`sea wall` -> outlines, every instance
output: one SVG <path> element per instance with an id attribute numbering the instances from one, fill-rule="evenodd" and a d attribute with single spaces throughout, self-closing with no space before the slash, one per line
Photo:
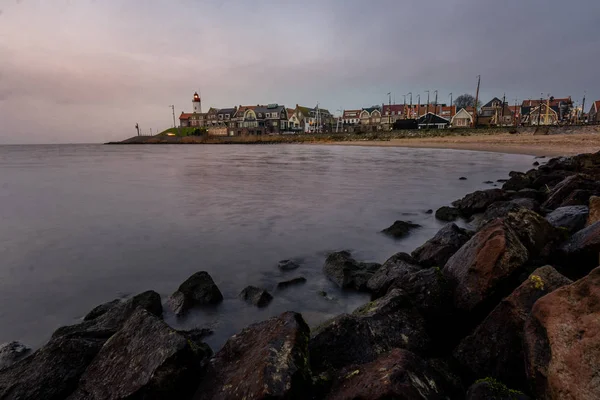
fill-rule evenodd
<path id="1" fill-rule="evenodd" d="M 118 399 L 141 398 L 164 399 L 499 399 L 600 399 L 600 388 L 597 377 L 600 359 L 600 153 L 535 161 L 538 167 L 526 172 L 511 172 L 502 187 L 473 192 L 436 212 L 436 217 L 449 223 L 414 252 L 393 254 L 383 265 L 362 262 L 345 250 L 328 255 L 322 273 L 343 290 L 370 292 L 372 300 L 349 314 L 343 314 L 311 329 L 300 314 L 292 311 L 247 327 L 229 339 L 216 355 L 203 341 L 209 330 L 175 331 L 162 320 L 163 306 L 183 317 L 188 310 L 219 304 L 224 296 L 208 273 L 200 271 L 181 284 L 165 302 L 152 290 L 125 300 L 116 300 L 96 307 L 78 324 L 56 330 L 47 344 L 31 354 L 19 342 L 0 346 L 0 399 Z M 240 293 L 240 301 L 267 308 L 273 295 L 252 285 Z M 400 240 L 419 227 L 403 220 L 392 224 L 381 232 Z M 461 218 L 470 222 L 471 230 L 460 228 L 451 221 Z M 280 269 L 297 269 L 293 262 L 281 262 Z"/>
<path id="2" fill-rule="evenodd" d="M 203 137 L 189 136 L 185 137 L 167 136 L 138 136 L 119 142 L 111 142 L 107 144 L 266 144 L 289 143 L 310 143 L 356 141 L 387 141 L 393 139 L 418 138 L 453 136 L 465 136 L 494 135 L 511 133 L 520 134 L 541 134 L 539 135 L 600 133 L 600 125 L 588 125 L 586 126 L 557 126 L 547 127 L 491 128 L 485 128 L 469 129 L 465 128 L 449 129 L 411 130 L 385 131 L 362 133 L 329 133 L 306 135 L 283 135 L 247 136 Z"/>

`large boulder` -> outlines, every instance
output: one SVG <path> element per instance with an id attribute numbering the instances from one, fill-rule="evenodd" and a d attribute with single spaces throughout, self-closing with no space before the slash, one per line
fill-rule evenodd
<path id="1" fill-rule="evenodd" d="M 443 206 L 436 211 L 435 215 L 436 219 L 443 221 L 450 222 L 454 221 L 460 217 L 460 213 L 458 209 L 454 207 Z"/>
<path id="2" fill-rule="evenodd" d="M 521 388 L 526 388 L 526 376 L 524 366 L 524 354 L 522 346 L 524 327 L 526 319 L 536 301 L 547 294 L 572 282 L 549 265 L 536 270 L 516 289 L 509 296 L 502 300 L 476 329 L 468 336 L 463 339 L 454 351 L 454 357 L 471 376 L 478 378 L 492 376 L 512 387 Z"/>
<path id="3" fill-rule="evenodd" d="M 598 376 L 600 361 L 600 268 L 596 268 L 586 277 L 570 285 L 561 288 L 538 300 L 535 304 L 525 326 L 525 345 L 527 374 L 533 385 L 537 399 L 600 399 L 600 380 Z"/>
<path id="4" fill-rule="evenodd" d="M 469 217 L 468 216 L 485 211 L 490 205 L 498 201 L 506 200 L 507 196 L 506 193 L 500 189 L 487 189 L 489 190 L 478 191 L 468 194 L 463 198 L 452 203 L 452 205 L 458 209 L 462 215 Z"/>
<path id="5" fill-rule="evenodd" d="M 586 226 L 589 226 L 599 221 L 600 221 L 600 197 L 596 196 L 592 196 L 589 200 L 589 214 L 588 218 L 586 222 Z"/>
<path id="6" fill-rule="evenodd" d="M 384 297 L 360 307 L 351 314 L 343 314 L 319 326 L 313 333 L 310 343 L 311 364 L 315 372 L 329 371 L 338 369 L 351 364 L 360 364 L 373 361 L 382 353 L 395 348 L 404 348 L 420 354 L 430 348 L 430 340 L 426 332 L 425 323 L 418 311 L 414 308 L 408 295 L 397 289 L 393 289 Z"/>
<path id="7" fill-rule="evenodd" d="M 52 337 L 58 337 L 66 335 L 76 335 L 86 337 L 92 336 L 106 340 L 119 330 L 136 309 L 141 308 L 159 317 L 162 317 L 162 305 L 160 295 L 153 291 L 146 291 L 126 301 L 111 302 L 100 306 L 105 308 L 100 313 L 97 306 L 92 312 L 86 316 L 88 319 L 79 324 L 59 328 L 53 333 Z M 106 305 L 111 303 L 111 307 Z"/>
<path id="8" fill-rule="evenodd" d="M 529 188 L 532 182 L 532 180 L 530 176 L 524 173 L 514 171 L 509 174 L 510 178 L 508 181 L 503 184 L 502 189 L 507 190 L 511 190 L 520 191 L 518 190 Z"/>
<path id="9" fill-rule="evenodd" d="M 278 268 L 283 271 L 289 271 L 294 270 L 300 267 L 300 266 L 296 261 L 290 260 L 283 260 L 278 263 Z"/>
<path id="10" fill-rule="evenodd" d="M 558 170 L 553 172 L 545 173 L 541 173 L 532 181 L 531 187 L 537 190 L 544 191 L 555 186 L 563 180 L 568 177 L 576 174 L 575 172 L 569 171 Z"/>
<path id="11" fill-rule="evenodd" d="M 589 210 L 587 206 L 569 206 L 565 207 L 560 207 L 555 210 L 546 216 L 546 219 L 553 227 L 565 229 L 570 234 L 574 233 L 584 228 L 585 225 L 588 218 Z"/>
<path id="12" fill-rule="evenodd" d="M 330 254 L 327 258 L 324 265 L 323 270 L 326 276 L 333 282 L 341 288 L 350 288 L 362 291 L 367 291 L 367 282 L 381 266 L 380 264 L 359 262 L 354 259 L 348 251 L 341 251 Z"/>
<path id="13" fill-rule="evenodd" d="M 586 195 L 588 200 L 593 191 L 598 191 L 599 186 L 595 181 L 584 175 L 580 174 L 576 174 L 566 178 L 556 185 L 549 193 L 548 198 L 542 205 L 543 208 L 552 210 L 564 205 L 577 205 L 574 200 L 566 202 L 570 195 L 572 197 L 573 193 L 578 190 L 589 191 Z M 587 200 L 583 204 L 587 206 L 588 202 Z M 578 202 L 583 200 L 581 198 Z"/>
<path id="14" fill-rule="evenodd" d="M 19 342 L 15 341 L 0 345 L 0 371 L 7 368 L 25 357 L 30 354 L 31 349 Z"/>
<path id="15" fill-rule="evenodd" d="M 242 290 L 239 296 L 240 298 L 248 303 L 261 308 L 266 306 L 272 301 L 273 297 L 269 292 L 263 289 L 253 286 L 249 286 Z"/>
<path id="16" fill-rule="evenodd" d="M 181 284 L 177 291 L 170 296 L 168 302 L 173 311 L 178 315 L 182 315 L 191 308 L 196 306 L 213 305 L 220 303 L 223 299 L 223 295 L 220 291 L 210 275 L 205 271 L 201 271 L 194 274 Z"/>
<path id="17" fill-rule="evenodd" d="M 280 316 L 252 325 L 230 338 L 224 346 L 211 361 L 193 398 L 197 400 L 262 399 L 308 399 L 311 380 L 308 358 L 308 343 L 310 332 L 301 315 L 293 312 L 286 312 Z"/>
<path id="18" fill-rule="evenodd" d="M 416 259 L 419 264 L 428 267 L 437 267 L 442 268 L 451 256 L 463 246 L 471 238 L 471 232 L 458 227 L 454 222 L 443 227 L 434 237 L 412 252 L 412 256 Z"/>
<path id="19" fill-rule="evenodd" d="M 401 279 L 407 275 L 421 270 L 422 269 L 411 256 L 405 253 L 397 253 L 388 259 L 373 275 L 367 282 L 367 288 L 372 294 L 374 298 L 378 298 L 384 296 L 387 292 L 389 288 L 396 280 Z"/>
<path id="20" fill-rule="evenodd" d="M 411 221 L 395 221 L 391 226 L 383 230 L 382 229 L 382 233 L 392 237 L 398 239 L 402 238 L 406 236 L 414 229 L 420 227 L 420 225 L 412 223 Z"/>
<path id="21" fill-rule="evenodd" d="M 5 369 L 0 371 L 0 398 L 8 400 L 27 399 L 62 400 L 68 397 L 76 388 L 81 376 L 105 343 L 106 338 L 98 338 L 91 335 L 64 335 L 50 340 L 47 344 L 29 356 Z"/>
<path id="22" fill-rule="evenodd" d="M 583 276 L 591 270 L 599 265 L 600 241 L 600 222 L 597 222 L 577 232 L 566 242 L 559 248 L 559 252 L 561 263 L 563 267 L 562 272 L 566 275 L 573 278 L 578 278 Z"/>
<path id="23" fill-rule="evenodd" d="M 492 378 L 486 378 L 476 382 L 467 390 L 466 400 L 529 400 L 530 398 L 521 392 L 513 389 L 509 389 L 506 385 Z"/>
<path id="24" fill-rule="evenodd" d="M 90 321 L 99 317 L 121 303 L 121 299 L 116 299 L 111 301 L 110 301 L 97 306 L 90 311 L 84 316 L 83 321 Z M 162 314 L 162 309 L 161 312 Z"/>
<path id="25" fill-rule="evenodd" d="M 505 291 L 511 292 L 506 287 L 511 279 L 526 262 L 529 255 L 527 250 L 511 227 L 505 223 L 501 218 L 488 224 L 478 232 L 456 253 L 449 259 L 443 270 L 444 276 L 455 286 L 454 295 L 454 304 L 457 309 L 467 313 L 480 308 L 491 308 L 495 302 L 500 300 Z"/>
<path id="26" fill-rule="evenodd" d="M 146 398 L 190 398 L 196 387 L 196 379 L 213 353 L 207 345 L 199 347 L 175 331 L 155 316 L 142 309 L 138 309 L 125 324 L 122 329 L 109 340 L 88 367 L 80 379 L 78 388 L 69 398 L 69 400 L 86 400 Z"/>
<path id="27" fill-rule="evenodd" d="M 538 214 L 530 210 L 521 207 L 521 208 L 509 212 L 504 219 L 505 224 L 513 229 L 519 239 L 529 252 L 530 257 L 534 258 L 540 255 L 547 256 L 550 252 L 554 244 L 563 237 L 548 221 Z"/>
<path id="28" fill-rule="evenodd" d="M 375 360 L 365 364 L 346 367 L 337 373 L 329 393 L 325 398 L 329 400 L 346 400 L 350 399 L 373 400 L 385 400 L 390 399 L 405 400 L 428 399 L 449 399 L 449 394 L 456 390 L 449 381 L 426 361 L 422 359 L 417 355 L 409 351 L 401 349 L 394 349 L 382 355 Z"/>
<path id="29" fill-rule="evenodd" d="M 486 210 L 478 219 L 477 228 L 480 228 L 494 219 L 507 217 L 508 213 L 517 212 L 523 209 L 531 210 L 535 212 L 539 211 L 539 205 L 535 200 L 529 199 L 513 199 L 515 200 L 501 201 L 491 204 Z"/>
<path id="30" fill-rule="evenodd" d="M 514 200 L 519 199 L 531 199 L 539 202 L 543 202 L 546 197 L 545 193 L 535 189 L 528 188 L 526 189 L 522 189 L 514 193 L 510 194 L 510 198 Z"/>

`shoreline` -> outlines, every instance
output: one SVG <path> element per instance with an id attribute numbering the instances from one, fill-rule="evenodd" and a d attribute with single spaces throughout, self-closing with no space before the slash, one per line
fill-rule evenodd
<path id="1" fill-rule="evenodd" d="M 117 299 L 93 308 L 80 323 L 55 330 L 50 341 L 32 354 L 18 341 L 0 348 L 0 393 L 9 393 L 16 398 L 123 398 L 142 393 L 148 397 L 208 400 L 215 398 L 291 398 L 295 399 L 402 398 L 407 392 L 426 398 L 470 399 L 509 398 L 550 398 L 556 392 L 571 398 L 600 397 L 600 389 L 594 380 L 600 359 L 600 270 L 597 257 L 600 250 L 600 188 L 600 152 L 553 159 L 526 173 L 513 171 L 502 187 L 475 191 L 434 212 L 437 219 L 449 223 L 411 254 L 397 252 L 382 264 L 361 262 L 345 251 L 329 253 L 321 271 L 342 290 L 370 293 L 372 300 L 353 311 L 327 320 L 311 331 L 301 314 L 291 311 L 251 325 L 232 336 L 216 355 L 202 339 L 211 333 L 209 329 L 175 330 L 163 321 L 163 307 L 170 307 L 178 317 L 192 308 L 211 307 L 223 301 L 223 295 L 209 274 L 203 270 L 189 277 L 165 302 L 157 292 L 145 291 L 126 300 Z M 240 299 L 258 307 L 266 307 L 273 297 L 265 290 L 249 285 L 240 295 Z M 396 221 L 383 232 L 396 238 L 404 237 L 417 226 L 408 221 Z M 451 223 L 459 218 L 475 220 L 474 232 Z M 554 140 L 555 152 L 567 150 Z M 544 372 L 568 370 L 568 375 Z M 287 259 L 284 267 L 294 268 Z M 577 363 L 582 353 L 587 359 Z"/>

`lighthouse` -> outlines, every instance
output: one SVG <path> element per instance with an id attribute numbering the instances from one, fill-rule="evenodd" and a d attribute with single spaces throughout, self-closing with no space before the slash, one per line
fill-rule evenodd
<path id="1" fill-rule="evenodd" d="M 201 104 L 201 99 L 197 92 L 195 92 L 194 95 L 192 103 L 192 107 L 193 113 L 202 113 Z"/>

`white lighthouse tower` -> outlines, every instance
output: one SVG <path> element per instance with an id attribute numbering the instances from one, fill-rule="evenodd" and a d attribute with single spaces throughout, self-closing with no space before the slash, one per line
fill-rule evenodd
<path id="1" fill-rule="evenodd" d="M 197 92 L 195 92 L 194 95 L 193 99 L 192 104 L 193 113 L 202 113 L 201 103 L 201 99 Z"/>

